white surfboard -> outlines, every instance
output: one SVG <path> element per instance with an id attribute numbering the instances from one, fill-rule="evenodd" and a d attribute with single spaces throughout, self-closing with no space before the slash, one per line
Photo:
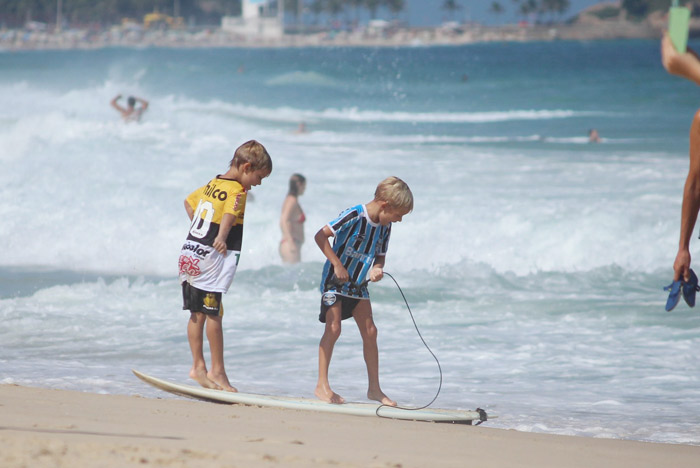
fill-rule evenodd
<path id="1" fill-rule="evenodd" d="M 479 423 L 485 421 L 488 415 L 482 410 L 469 411 L 463 410 L 432 409 L 410 410 L 390 407 L 364 403 L 347 403 L 339 405 L 327 403 L 316 399 L 311 399 L 229 392 L 209 389 L 176 383 L 154 377 L 132 370 L 135 375 L 145 382 L 159 389 L 175 394 L 191 398 L 222 403 L 239 404 L 255 406 L 263 406 L 302 410 L 339 413 L 351 415 L 381 417 L 394 419 L 471 424 L 473 420 Z"/>

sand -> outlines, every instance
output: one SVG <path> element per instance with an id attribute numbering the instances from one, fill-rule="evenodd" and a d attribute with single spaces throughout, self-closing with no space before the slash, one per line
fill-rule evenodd
<path id="1" fill-rule="evenodd" d="M 631 441 L 550 435 L 489 428 L 486 423 L 480 426 L 427 423 L 235 405 L 225 405 L 174 398 L 154 399 L 121 395 L 105 395 L 0 384 L 0 464 L 3 468 L 20 467 L 124 467 L 128 466 L 199 467 L 307 467 L 322 466 L 345 467 L 536 467 L 540 468 L 593 467 L 700 467 L 700 446 L 660 444 Z"/>

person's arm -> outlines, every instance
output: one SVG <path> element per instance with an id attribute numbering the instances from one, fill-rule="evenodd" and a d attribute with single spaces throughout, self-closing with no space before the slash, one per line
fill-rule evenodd
<path id="1" fill-rule="evenodd" d="M 227 246 L 226 241 L 231 228 L 234 224 L 235 220 L 235 216 L 229 213 L 223 215 L 220 225 L 218 233 L 212 245 L 217 251 L 223 255 L 226 255 L 227 251 Z"/>
<path id="2" fill-rule="evenodd" d="M 288 241 L 293 243 L 294 240 L 291 231 L 291 214 L 295 204 L 297 200 L 292 196 L 288 195 L 285 199 L 283 203 L 281 216 L 280 221 L 280 226 L 284 240 Z"/>
<path id="3" fill-rule="evenodd" d="M 369 273 L 369 279 L 373 282 L 379 281 L 383 278 L 384 272 L 383 272 L 385 261 L 385 255 L 381 255 L 376 257 L 372 268 Z"/>
<path id="4" fill-rule="evenodd" d="M 149 102 L 146 100 L 141 98 L 135 97 L 136 101 L 140 103 L 141 109 L 141 111 L 145 111 L 148 107 L 149 106 Z"/>
<path id="5" fill-rule="evenodd" d="M 333 266 L 335 275 L 338 280 L 343 283 L 349 281 L 349 274 L 333 250 L 329 240 L 330 237 L 334 237 L 334 234 L 328 225 L 326 225 L 317 232 L 314 238 L 317 244 L 323 253 Z"/>
<path id="6" fill-rule="evenodd" d="M 185 208 L 189 218 L 192 220 L 194 213 L 194 211 L 190 204 L 189 204 L 187 200 L 185 200 L 184 203 Z"/>
<path id="7" fill-rule="evenodd" d="M 110 103 L 112 107 L 118 111 L 123 114 L 126 110 L 126 109 L 119 105 L 117 101 L 121 98 L 121 94 L 119 94 L 112 99 Z"/>
<path id="8" fill-rule="evenodd" d="M 682 278 L 686 280 L 689 279 L 689 270 L 691 261 L 691 257 L 689 249 L 691 239 L 697 219 L 700 208 L 700 111 L 697 112 L 691 126 L 690 135 L 690 158 L 688 175 L 685 183 L 682 203 L 680 236 L 678 253 L 674 263 L 674 281 Z"/>
<path id="9" fill-rule="evenodd" d="M 661 51 L 662 63 L 664 67 L 670 74 L 682 77 L 700 85 L 700 60 L 696 52 L 689 48 L 683 53 L 679 53 L 675 48 L 667 32 L 665 32 L 661 43 Z"/>

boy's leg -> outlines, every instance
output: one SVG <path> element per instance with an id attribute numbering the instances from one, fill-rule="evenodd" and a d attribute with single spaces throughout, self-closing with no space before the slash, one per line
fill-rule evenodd
<path id="1" fill-rule="evenodd" d="M 203 332 L 206 319 L 206 315 L 200 312 L 192 312 L 188 322 L 187 331 L 188 339 L 193 359 L 193 365 L 188 376 L 206 388 L 216 389 L 220 388 L 217 384 L 211 381 L 207 376 L 207 371 L 206 362 L 203 355 Z"/>
<path id="2" fill-rule="evenodd" d="M 371 304 L 369 300 L 360 300 L 353 312 L 353 316 L 358 326 L 363 342 L 363 351 L 367 369 L 369 382 L 367 396 L 369 399 L 378 401 L 384 405 L 393 406 L 397 406 L 396 402 L 388 398 L 382 391 L 379 384 L 379 365 L 377 339 L 377 329 L 373 321 L 372 314 Z"/>
<path id="3" fill-rule="evenodd" d="M 325 330 L 319 345 L 319 372 L 317 386 L 315 390 L 315 395 L 320 399 L 327 402 L 337 404 L 341 404 L 345 401 L 342 397 L 331 390 L 328 377 L 328 372 L 334 346 L 341 333 L 341 305 L 342 301 L 337 301 L 334 305 L 329 308 L 326 313 L 326 317 Z"/>
<path id="4" fill-rule="evenodd" d="M 225 370 L 223 352 L 224 347 L 223 343 L 222 316 L 209 315 L 207 319 L 206 331 L 211 353 L 211 369 L 207 375 L 209 379 L 218 385 L 224 390 L 237 393 L 237 389 L 230 384 Z"/>

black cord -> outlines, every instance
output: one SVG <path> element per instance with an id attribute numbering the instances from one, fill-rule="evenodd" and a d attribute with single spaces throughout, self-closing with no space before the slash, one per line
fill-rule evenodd
<path id="1" fill-rule="evenodd" d="M 398 406 L 393 407 L 404 410 L 419 410 L 427 408 L 435 402 L 439 395 L 441 390 L 443 379 L 442 370 L 439 361 L 422 336 L 415 320 L 408 302 L 401 288 L 395 278 L 390 274 L 384 271 L 384 275 L 388 276 L 393 280 L 402 296 L 404 300 L 414 326 L 418 335 L 426 348 L 435 360 L 437 364 L 439 372 L 439 387 L 433 399 L 427 404 L 423 406 L 415 408 L 411 408 Z M 380 417 L 384 417 L 379 414 L 379 410 L 383 407 L 392 407 L 392 406 L 384 404 L 380 404 L 375 411 L 376 415 Z"/>

